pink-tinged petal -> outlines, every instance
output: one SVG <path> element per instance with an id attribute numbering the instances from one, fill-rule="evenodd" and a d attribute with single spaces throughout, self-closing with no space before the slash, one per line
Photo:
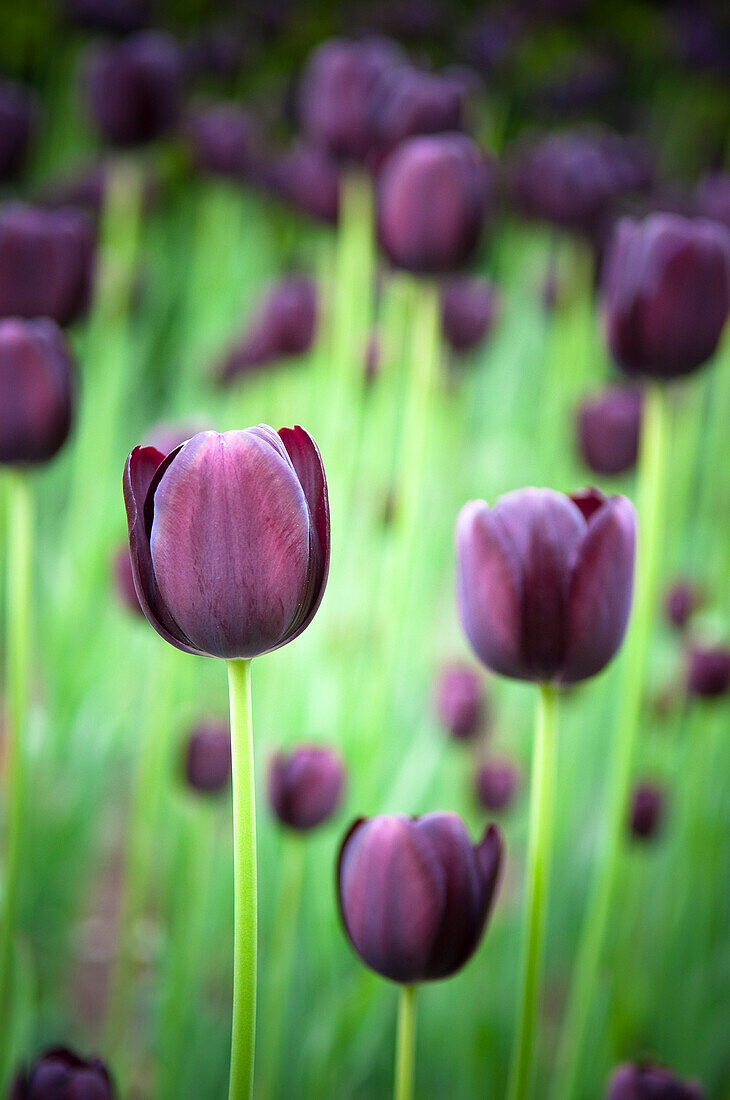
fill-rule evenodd
<path id="1" fill-rule="evenodd" d="M 633 584 L 636 520 L 634 507 L 625 497 L 610 498 L 590 520 L 573 573 L 568 604 L 568 645 L 561 680 L 568 683 L 580 681 L 601 671 L 616 653 L 623 639 L 630 613 Z"/>

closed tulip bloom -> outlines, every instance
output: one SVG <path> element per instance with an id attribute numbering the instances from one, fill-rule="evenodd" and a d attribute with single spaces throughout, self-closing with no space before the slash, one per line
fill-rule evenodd
<path id="1" fill-rule="evenodd" d="M 81 212 L 69 209 L 48 210 L 13 202 L 0 210 L 0 317 L 48 317 L 64 327 L 78 318 L 88 305 L 93 269 L 93 253 L 94 239 L 91 223 Z"/>
<path id="2" fill-rule="evenodd" d="M 680 631 L 684 630 L 693 614 L 702 603 L 702 596 L 697 587 L 690 580 L 677 580 L 667 591 L 664 598 L 664 614 L 669 625 Z"/>
<path id="3" fill-rule="evenodd" d="M 730 649 L 725 646 L 703 646 L 695 645 L 689 650 L 688 659 L 687 685 L 689 695 L 702 698 L 713 698 L 724 696 L 730 689 Z"/>
<path id="4" fill-rule="evenodd" d="M 258 156 L 258 137 L 256 124 L 249 112 L 233 103 L 217 103 L 201 107 L 191 112 L 186 121 L 186 135 L 194 167 L 198 172 L 238 180 L 245 178 L 252 163 Z"/>
<path id="5" fill-rule="evenodd" d="M 447 978 L 463 967 L 478 946 L 494 900 L 501 867 L 503 846 L 501 832 L 494 824 L 487 828 L 480 843 L 473 846 L 462 820 L 453 813 L 433 813 L 417 819 L 387 815 L 356 821 L 346 836 L 339 855 L 338 884 L 340 910 L 346 934 L 362 961 L 381 976 L 406 985 Z"/>
<path id="6" fill-rule="evenodd" d="M 83 1059 L 66 1048 L 50 1048 L 39 1056 L 29 1069 L 22 1069 L 15 1078 L 10 1091 L 9 1100 L 113 1100 L 115 1093 L 107 1068 L 99 1058 Z"/>
<path id="7" fill-rule="evenodd" d="M 481 764 L 477 770 L 475 781 L 476 791 L 478 800 L 482 807 L 490 812 L 496 813 L 507 810 L 511 806 L 519 785 L 519 771 L 513 763 L 506 759 L 490 759 Z"/>
<path id="8" fill-rule="evenodd" d="M 41 464 L 54 457 L 68 436 L 72 420 L 74 401 L 75 366 L 61 331 L 53 321 L 43 318 L 32 321 L 9 319 L 0 321 L 0 464 Z"/>
<path id="9" fill-rule="evenodd" d="M 36 122 L 36 109 L 34 100 L 30 93 L 20 85 L 7 81 L 0 81 L 0 180 L 10 179 L 20 172 L 25 163 Z"/>
<path id="10" fill-rule="evenodd" d="M 632 793 L 629 820 L 630 831 L 634 838 L 641 840 L 647 840 L 653 838 L 661 827 L 664 816 L 665 804 L 664 791 L 655 783 L 643 782 L 636 785 Z"/>
<path id="11" fill-rule="evenodd" d="M 471 140 L 460 132 L 411 138 L 396 147 L 386 160 L 378 177 L 377 192 L 377 220 L 380 243 L 388 258 L 394 266 L 422 274 L 446 274 L 466 263 L 477 247 L 493 189 L 489 163 Z"/>
<path id="12" fill-rule="evenodd" d="M 605 1100 L 703 1100 L 705 1093 L 698 1081 L 682 1081 L 670 1071 L 660 1066 L 649 1064 L 626 1065 L 617 1068 L 611 1076 L 605 1096 Z"/>
<path id="13" fill-rule="evenodd" d="M 310 349 L 315 336 L 318 317 L 318 291 L 315 281 L 306 277 L 290 276 L 282 279 L 268 290 L 256 310 L 243 339 L 230 350 L 220 370 L 221 380 L 229 381 L 271 363 L 306 353 Z"/>
<path id="14" fill-rule="evenodd" d="M 625 497 L 606 498 L 595 490 L 569 497 L 553 490 L 528 488 L 506 494 L 490 509 L 484 501 L 471 501 L 461 510 L 456 531 L 458 601 L 463 628 L 476 653 L 487 667 L 502 675 L 531 681 L 574 683 L 599 673 L 617 652 L 624 635 L 631 606 L 635 544 L 635 508 Z"/>
<path id="15" fill-rule="evenodd" d="M 206 794 L 215 794 L 227 789 L 230 784 L 232 763 L 230 730 L 228 724 L 211 721 L 199 724 L 191 733 L 186 744 L 184 766 L 186 782 L 192 790 Z"/>
<path id="16" fill-rule="evenodd" d="M 318 220 L 332 224 L 337 222 L 339 209 L 340 169 L 338 163 L 325 151 L 313 145 L 299 142 L 280 156 L 273 166 L 271 183 L 277 196 L 305 214 Z"/>
<path id="17" fill-rule="evenodd" d="M 451 664 L 440 670 L 436 686 L 436 707 L 439 720 L 443 727 L 457 740 L 469 740 L 479 732 L 483 711 L 483 693 L 482 682 L 477 672 L 467 665 L 459 664 Z"/>
<path id="18" fill-rule="evenodd" d="M 199 433 L 166 456 L 152 447 L 135 447 L 127 461 L 123 478 L 133 570 L 140 603 L 151 625 L 171 644 L 187 652 L 227 659 L 247 659 L 280 647 L 299 635 L 311 621 L 321 601 L 328 573 L 330 542 L 329 513 L 325 473 L 316 444 L 303 428 L 274 430 L 265 424 L 239 431 Z"/>
<path id="19" fill-rule="evenodd" d="M 441 302 L 441 315 L 443 335 L 448 343 L 455 352 L 460 353 L 472 350 L 482 343 L 490 332 L 498 311 L 498 299 L 493 286 L 489 280 L 481 277 L 460 277 L 450 278 L 442 287 Z"/>
<path id="20" fill-rule="evenodd" d="M 585 399 L 578 409 L 576 423 L 579 452 L 584 463 L 592 472 L 605 476 L 614 476 L 632 469 L 636 464 L 641 423 L 642 401 L 641 395 L 636 389 L 620 388 L 611 388 Z"/>
<path id="21" fill-rule="evenodd" d="M 293 749 L 290 753 L 276 752 L 270 761 L 268 779 L 268 793 L 271 809 L 281 823 L 295 830 L 305 831 L 323 823 L 332 816 L 341 801 L 345 780 L 345 770 L 340 755 L 334 750 L 320 745 L 304 745 Z"/>
<path id="22" fill-rule="evenodd" d="M 127 544 L 115 550 L 112 561 L 112 572 L 115 591 L 120 604 L 127 610 L 136 615 L 142 616 L 143 612 L 136 592 L 129 549 Z"/>
<path id="23" fill-rule="evenodd" d="M 113 145 L 125 147 L 149 143 L 166 134 L 177 122 L 180 104 L 182 68 L 180 55 L 174 40 L 167 35 L 155 32 L 143 32 L 125 39 L 118 44 L 98 49 L 90 56 L 86 75 L 88 107 L 93 120 L 101 135 Z"/>
<path id="24" fill-rule="evenodd" d="M 462 130 L 465 98 L 462 88 L 454 80 L 419 70 L 405 64 L 388 68 L 381 73 L 374 86 L 370 101 L 374 130 L 377 135 L 377 145 L 383 149 L 391 149 L 400 141 L 413 136 Z"/>
<path id="25" fill-rule="evenodd" d="M 718 224 L 669 214 L 654 214 L 639 222 L 624 218 L 616 228 L 608 256 L 605 285 L 605 309 L 608 344 L 614 359 L 627 373 L 668 380 L 692 372 L 708 360 L 715 352 L 730 309 L 730 232 Z"/>

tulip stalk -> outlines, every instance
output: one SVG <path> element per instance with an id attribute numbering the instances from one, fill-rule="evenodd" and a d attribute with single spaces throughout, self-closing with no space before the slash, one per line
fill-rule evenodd
<path id="1" fill-rule="evenodd" d="M 660 382 L 647 385 L 640 443 L 638 478 L 638 505 L 640 532 L 637 560 L 635 604 L 624 653 L 624 675 L 617 732 L 614 742 L 604 851 L 598 868 L 580 939 L 565 1021 L 554 1096 L 558 1100 L 569 1100 L 575 1093 L 608 925 L 608 920 L 619 870 L 632 777 L 632 766 L 641 710 L 644 676 L 656 600 L 659 553 L 664 505 L 666 448 L 668 410 L 666 389 Z"/>
<path id="2" fill-rule="evenodd" d="M 400 988 L 398 1007 L 394 1092 L 394 1100 L 412 1100 L 414 1093 L 416 1025 L 416 995 L 417 987 L 413 985 L 405 985 Z"/>
<path id="3" fill-rule="evenodd" d="M 524 957 L 522 967 L 522 992 L 508 1094 L 511 1100 L 524 1100 L 529 1094 L 535 1043 L 544 942 L 549 877 L 553 842 L 556 757 L 556 728 L 557 694 L 555 687 L 549 684 L 541 684 L 539 688 L 536 729 L 533 751 L 533 772 L 531 781 L 530 824 L 528 851 Z"/>
<path id="4" fill-rule="evenodd" d="M 253 728 L 251 698 L 250 660 L 229 660 L 228 664 L 232 765 L 234 862 L 234 952 L 233 1005 L 229 1100 L 247 1100 L 253 1093 L 256 1009 L 257 925 L 257 878 Z"/>

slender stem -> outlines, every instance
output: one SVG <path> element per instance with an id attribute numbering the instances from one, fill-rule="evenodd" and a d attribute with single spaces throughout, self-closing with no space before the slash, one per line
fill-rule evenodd
<path id="1" fill-rule="evenodd" d="M 553 1097 L 557 1100 L 570 1100 L 575 1091 L 589 1024 L 623 843 L 635 745 L 639 724 L 644 676 L 656 598 L 658 567 L 664 505 L 667 417 L 666 393 L 660 384 L 654 384 L 646 391 L 638 473 L 638 503 L 640 534 L 638 547 L 634 609 L 624 653 L 624 676 L 618 725 L 614 743 L 604 850 L 598 866 L 580 938 L 559 1055 L 558 1070 Z"/>
<path id="2" fill-rule="evenodd" d="M 5 756 L 6 760 L 6 823 L 3 904 L 0 916 L 0 1034 L 8 1038 L 12 1032 L 13 970 L 13 946 L 18 904 L 18 884 L 22 862 L 23 825 L 26 777 L 25 772 L 27 714 L 29 687 L 30 621 L 33 511 L 31 488 L 27 475 L 14 471 L 6 475 L 7 500 L 6 651 L 6 681 L 7 715 Z M 10 1067 L 7 1060 L 12 1057 L 11 1042 L 5 1041 L 0 1044 L 0 1093 L 4 1087 Z"/>
<path id="3" fill-rule="evenodd" d="M 553 842 L 556 751 L 556 727 L 557 693 L 552 685 L 542 684 L 539 689 L 531 784 L 530 829 L 528 850 L 525 937 L 522 977 L 522 993 L 508 1094 L 511 1100 L 525 1100 L 529 1093 L 535 1041 L 542 965 L 549 876 Z"/>
<path id="4" fill-rule="evenodd" d="M 399 995 L 397 1025 L 394 1094 L 394 1100 L 412 1100 L 414 1093 L 416 1022 L 416 986 L 402 986 Z"/>
<path id="5" fill-rule="evenodd" d="M 250 660 L 228 661 L 232 753 L 234 868 L 234 952 L 233 1005 L 229 1100 L 245 1100 L 253 1095 L 256 1007 L 257 926 L 257 892 L 255 794 Z"/>

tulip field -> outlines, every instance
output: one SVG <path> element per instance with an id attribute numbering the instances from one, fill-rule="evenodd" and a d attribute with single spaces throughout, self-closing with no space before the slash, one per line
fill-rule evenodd
<path id="1" fill-rule="evenodd" d="M 473 1100 L 730 1100 L 730 337 L 730 25 L 724 5 L 577 0 L 460 4 L 408 2 L 197 4 L 158 0 L 8 0 L 0 53 L 0 1097 L 12 1100 Z"/>

